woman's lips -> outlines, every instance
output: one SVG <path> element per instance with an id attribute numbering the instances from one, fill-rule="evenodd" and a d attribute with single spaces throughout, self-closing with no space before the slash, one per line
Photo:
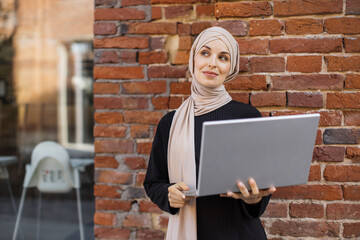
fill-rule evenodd
<path id="1" fill-rule="evenodd" d="M 209 77 L 214 77 L 218 76 L 218 74 L 213 72 L 208 71 L 204 71 L 203 74 Z"/>

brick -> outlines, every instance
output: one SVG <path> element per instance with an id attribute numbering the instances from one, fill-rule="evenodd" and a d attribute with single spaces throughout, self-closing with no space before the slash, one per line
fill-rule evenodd
<path id="1" fill-rule="evenodd" d="M 165 37 L 151 37 L 150 40 L 150 49 L 153 50 L 162 50 L 164 49 Z"/>
<path id="2" fill-rule="evenodd" d="M 235 38 L 238 43 L 239 47 L 240 54 L 254 54 L 263 55 L 268 53 L 269 51 L 269 39 L 248 38 Z"/>
<path id="3" fill-rule="evenodd" d="M 315 145 L 321 145 L 323 142 L 322 137 L 322 133 L 320 129 L 318 129 L 317 132 L 316 140 L 315 141 Z"/>
<path id="4" fill-rule="evenodd" d="M 313 161 L 324 162 L 342 162 L 344 161 L 345 153 L 345 147 L 329 146 L 318 146 L 314 148 L 313 157 Z"/>
<path id="5" fill-rule="evenodd" d="M 250 70 L 252 73 L 261 72 L 284 72 L 285 70 L 285 61 L 284 57 L 251 57 L 249 63 L 250 61 Z"/>
<path id="6" fill-rule="evenodd" d="M 339 90 L 343 88 L 344 80 L 344 76 L 339 74 L 311 74 L 303 75 L 291 75 L 271 76 L 272 84 L 272 88 L 275 90 Z"/>
<path id="7" fill-rule="evenodd" d="M 145 19 L 145 13 L 143 10 L 139 10 L 135 8 L 96 8 L 95 11 L 94 15 L 95 21 L 104 20 L 141 20 Z"/>
<path id="8" fill-rule="evenodd" d="M 272 196 L 273 199 L 304 199 L 325 200 L 329 201 L 338 200 L 342 200 L 343 195 L 341 186 L 335 185 L 297 185 L 299 186 L 282 187 L 278 187 L 276 192 Z"/>
<path id="9" fill-rule="evenodd" d="M 95 202 L 95 209 L 98 210 L 114 210 L 129 211 L 131 208 L 131 201 L 115 200 L 100 199 L 96 199 Z"/>
<path id="10" fill-rule="evenodd" d="M 170 93 L 173 94 L 183 94 L 190 95 L 191 93 L 191 82 L 172 82 L 170 85 Z"/>
<path id="11" fill-rule="evenodd" d="M 100 225 L 113 226 L 116 224 L 116 218 L 115 214 L 111 213 L 95 212 L 94 217 L 94 224 Z"/>
<path id="12" fill-rule="evenodd" d="M 179 106 L 180 108 L 180 106 L 187 97 L 170 97 L 169 100 L 169 108 L 172 109 L 177 109 Z"/>
<path id="13" fill-rule="evenodd" d="M 347 108 L 355 108 L 359 109 L 360 107 L 360 93 L 355 92 L 353 93 L 347 93 L 343 92 L 339 93 L 336 92 L 332 93 L 328 93 L 327 96 L 327 104 L 326 102 L 327 108 L 338 108 L 342 109 Z"/>
<path id="14" fill-rule="evenodd" d="M 152 145 L 152 142 L 139 142 L 137 145 L 137 153 L 142 154 L 150 154 Z"/>
<path id="15" fill-rule="evenodd" d="M 287 216 L 288 209 L 288 205 L 284 203 L 274 203 L 270 202 L 267 207 L 262 217 L 275 218 L 286 218 Z"/>
<path id="16" fill-rule="evenodd" d="M 346 57 L 330 56 L 325 56 L 325 61 L 327 65 L 327 69 L 329 72 L 332 71 L 339 71 L 343 72 L 344 71 L 360 71 L 360 56 L 350 56 Z"/>
<path id="17" fill-rule="evenodd" d="M 151 16 L 152 20 L 154 20 L 161 19 L 162 17 L 162 8 L 160 7 L 154 7 L 150 8 L 152 9 L 152 18 Z"/>
<path id="18" fill-rule="evenodd" d="M 116 168 L 120 165 L 119 164 L 116 159 L 112 156 L 96 156 L 94 162 L 95 169 L 96 168 Z"/>
<path id="19" fill-rule="evenodd" d="M 147 5 L 149 4 L 149 0 L 122 0 L 121 3 L 122 7 L 130 6 L 141 5 Z"/>
<path id="20" fill-rule="evenodd" d="M 322 64 L 322 56 L 287 56 L 287 65 L 286 67 L 287 71 L 292 72 L 299 72 L 308 73 L 317 72 L 321 72 Z"/>
<path id="21" fill-rule="evenodd" d="M 126 33 L 131 34 L 168 34 L 172 35 L 177 33 L 177 26 L 175 22 L 174 23 L 170 22 L 146 22 L 144 23 L 130 23 L 125 27 L 126 29 Z"/>
<path id="22" fill-rule="evenodd" d="M 196 14 L 198 17 L 205 16 L 214 16 L 215 12 L 215 6 L 213 5 L 196 5 Z"/>
<path id="23" fill-rule="evenodd" d="M 344 40 L 344 44 L 345 52 L 347 53 L 356 52 L 360 52 L 360 37 L 345 37 Z"/>
<path id="24" fill-rule="evenodd" d="M 355 219 L 359 220 L 360 218 L 360 204 L 347 204 L 339 203 L 335 203 L 333 204 L 327 204 L 326 214 L 328 219 L 336 219 L 334 220 L 341 219 Z"/>
<path id="25" fill-rule="evenodd" d="M 143 186 L 144 180 L 145 180 L 146 172 L 138 172 L 136 178 L 136 186 Z"/>
<path id="26" fill-rule="evenodd" d="M 220 21 L 215 23 L 214 25 L 217 26 L 221 27 L 229 31 L 232 35 L 237 36 L 246 36 L 248 31 L 248 23 L 247 21 L 237 20 L 228 20 L 224 21 Z"/>
<path id="27" fill-rule="evenodd" d="M 112 140 L 106 139 L 108 140 L 96 140 L 94 141 L 95 151 L 97 153 L 133 153 L 134 151 L 134 145 L 132 141 L 126 140 L 122 140 L 110 139 Z"/>
<path id="28" fill-rule="evenodd" d="M 342 52 L 342 38 L 275 38 L 270 40 L 270 49 L 272 54 L 281 53 L 323 53 L 338 52 Z"/>
<path id="29" fill-rule="evenodd" d="M 95 82 L 93 85 L 93 93 L 96 94 L 118 94 L 120 90 L 120 85 L 117 83 L 101 83 Z"/>
<path id="30" fill-rule="evenodd" d="M 163 210 L 159 209 L 159 207 L 155 204 L 150 201 L 144 200 L 139 202 L 139 208 L 140 212 L 144 212 L 157 213 L 162 213 L 162 211 Z"/>
<path id="31" fill-rule="evenodd" d="M 133 174 L 124 172 L 114 171 L 107 171 L 103 170 L 105 171 L 99 171 L 95 172 L 95 176 L 96 182 L 103 183 L 126 184 L 131 184 L 132 182 Z"/>
<path id="32" fill-rule="evenodd" d="M 357 17 L 339 17 L 335 18 L 330 18 L 324 19 L 324 29 L 327 33 L 332 34 L 359 34 L 360 32 L 360 19 Z"/>
<path id="33" fill-rule="evenodd" d="M 129 215 L 125 217 L 125 218 L 122 222 L 123 226 L 128 227 L 139 227 L 137 228 L 146 227 L 150 227 L 151 225 L 151 220 L 150 220 L 148 215 L 140 214 L 129 214 Z"/>
<path id="34" fill-rule="evenodd" d="M 194 35 L 200 34 L 202 31 L 213 26 L 213 22 L 193 22 L 191 25 L 191 33 Z"/>
<path id="35" fill-rule="evenodd" d="M 360 111 L 344 111 L 344 125 L 351 126 L 360 126 Z"/>
<path id="36" fill-rule="evenodd" d="M 151 78 L 182 78 L 186 77 L 186 74 L 187 66 L 175 66 L 166 65 L 162 66 L 152 66 L 148 67 L 148 77 Z"/>
<path id="37" fill-rule="evenodd" d="M 283 111 L 274 111 L 272 114 L 272 116 L 282 116 L 287 115 L 306 114 L 318 113 L 320 114 L 320 118 L 319 125 L 322 126 L 334 126 L 341 125 L 342 113 L 341 111 L 329 111 L 325 110 L 317 111 L 294 111 L 287 110 Z"/>
<path id="38" fill-rule="evenodd" d="M 167 91 L 167 82 L 165 81 L 142 81 L 140 82 L 131 82 L 123 83 L 122 86 L 122 93 L 129 94 L 156 94 L 163 93 Z"/>
<path id="39" fill-rule="evenodd" d="M 122 51 L 121 54 L 121 62 L 130 63 L 136 63 L 137 61 L 137 53 L 133 51 Z"/>
<path id="40" fill-rule="evenodd" d="M 95 109 L 144 109 L 148 108 L 147 99 L 143 97 L 135 98 L 137 97 L 127 97 L 129 98 L 121 97 L 95 97 L 94 100 L 94 105 Z"/>
<path id="41" fill-rule="evenodd" d="M 239 73 L 248 72 L 249 72 L 249 58 L 247 57 L 240 57 L 239 66 Z"/>
<path id="42" fill-rule="evenodd" d="M 139 55 L 139 64 L 145 64 L 162 63 L 166 63 L 167 61 L 167 56 L 166 52 L 162 51 L 156 51 L 154 52 L 140 52 Z"/>
<path id="43" fill-rule="evenodd" d="M 184 51 L 180 50 L 176 52 L 175 58 L 172 63 L 177 65 L 182 64 L 187 64 L 189 63 L 189 59 L 190 53 L 189 51 Z"/>
<path id="44" fill-rule="evenodd" d="M 147 167 L 146 164 L 145 159 L 141 157 L 126 157 L 124 161 L 124 162 L 129 168 L 133 170 L 144 169 Z"/>
<path id="45" fill-rule="evenodd" d="M 345 80 L 345 88 L 348 89 L 360 89 L 360 74 L 347 74 Z"/>
<path id="46" fill-rule="evenodd" d="M 147 125 L 132 125 L 131 128 L 131 137 L 134 138 L 148 138 L 150 133 L 149 130 L 149 126 Z"/>
<path id="47" fill-rule="evenodd" d="M 191 24 L 178 23 L 178 32 L 179 36 L 188 35 L 192 34 L 191 33 Z"/>
<path id="48" fill-rule="evenodd" d="M 164 232 L 160 230 L 144 229 L 139 229 L 137 232 L 137 238 L 135 239 L 142 240 L 163 240 L 164 238 Z"/>
<path id="49" fill-rule="evenodd" d="M 326 181 L 343 182 L 360 182 L 360 166 L 354 165 L 327 165 L 323 173 L 324 178 Z"/>
<path id="50" fill-rule="evenodd" d="M 112 35 L 117 33 L 117 28 L 115 23 L 111 23 L 95 22 L 93 28 L 94 34 L 97 35 Z"/>
<path id="51" fill-rule="evenodd" d="M 124 138 L 126 133 L 126 129 L 128 129 L 124 126 L 100 126 L 96 125 L 95 127 L 94 125 L 94 137 L 107 137 L 120 138 Z"/>
<path id="52" fill-rule="evenodd" d="M 318 222 L 310 221 L 288 221 L 278 220 L 273 222 L 269 228 L 269 233 L 275 235 L 285 236 L 300 237 L 315 237 L 319 238 L 334 237 L 339 237 L 340 231 L 340 223 L 317 221 Z"/>
<path id="53" fill-rule="evenodd" d="M 99 67 L 95 66 L 94 69 L 94 78 L 97 79 L 140 79 L 144 78 L 143 67 Z"/>
<path id="54" fill-rule="evenodd" d="M 129 186 L 127 189 L 127 198 L 130 199 L 134 199 L 145 198 L 146 196 L 145 191 L 143 187 L 133 187 Z"/>
<path id="55" fill-rule="evenodd" d="M 360 5 L 358 0 L 346 0 L 346 11 L 345 13 L 346 15 L 355 14 L 359 15 L 360 13 Z"/>
<path id="56" fill-rule="evenodd" d="M 160 112 L 148 111 L 125 111 L 124 118 L 125 122 L 130 123 L 138 123 L 153 124 L 157 124 L 163 116 L 164 115 Z"/>
<path id="57" fill-rule="evenodd" d="M 165 18 L 168 19 L 178 18 L 180 17 L 182 18 L 190 16 L 193 10 L 193 6 L 191 5 L 179 5 L 177 6 L 169 6 L 164 8 L 165 12 Z"/>
<path id="58" fill-rule="evenodd" d="M 285 20 L 285 30 L 287 34 L 294 35 L 316 34 L 319 34 L 323 32 L 323 24 L 321 19 L 305 18 L 296 18 L 292 19 L 289 19 Z"/>
<path id="59" fill-rule="evenodd" d="M 344 186 L 344 200 L 359 201 L 360 201 L 360 186 L 358 185 L 353 185 L 351 186 Z"/>
<path id="60" fill-rule="evenodd" d="M 306 203 L 302 203 L 300 204 L 291 204 L 289 205 L 290 217 L 297 218 L 323 218 L 324 214 L 324 206 L 320 204 L 315 204 L 309 203 L 311 204 Z"/>
<path id="61" fill-rule="evenodd" d="M 249 36 L 263 36 L 261 35 L 270 36 L 276 36 L 283 35 L 284 24 L 278 20 L 276 19 L 268 19 L 264 20 L 250 20 L 249 23 Z"/>
<path id="62" fill-rule="evenodd" d="M 118 0 L 95 0 L 95 5 L 96 7 L 101 6 L 110 7 L 114 7 L 116 5 L 117 1 Z"/>
<path id="63" fill-rule="evenodd" d="M 96 123 L 103 124 L 119 124 L 123 123 L 123 115 L 122 113 L 114 112 L 95 112 L 94 117 Z"/>
<path id="64" fill-rule="evenodd" d="M 347 147 L 346 152 L 346 157 L 351 159 L 355 161 L 360 161 L 360 148 L 358 147 Z"/>
<path id="65" fill-rule="evenodd" d="M 288 106 L 293 107 L 301 107 L 318 108 L 322 108 L 323 106 L 323 94 L 319 92 L 288 92 L 287 95 Z"/>
<path id="66" fill-rule="evenodd" d="M 253 75 L 247 76 L 239 75 L 232 80 L 231 81 L 224 84 L 227 90 L 265 90 L 267 89 L 266 76 L 264 75 Z"/>
<path id="67" fill-rule="evenodd" d="M 275 106 L 285 106 L 286 104 L 286 93 L 282 92 L 260 92 L 256 93 L 252 93 L 250 97 L 251 106 L 252 105 L 256 107 Z"/>
<path id="68" fill-rule="evenodd" d="M 167 227 L 168 226 L 169 218 L 168 216 L 160 215 L 158 218 L 158 225 L 163 228 Z"/>
<path id="69" fill-rule="evenodd" d="M 308 181 L 320 181 L 321 179 L 321 169 L 320 165 L 311 165 L 310 167 L 309 178 L 308 176 Z"/>
<path id="70" fill-rule="evenodd" d="M 287 0 L 285 1 L 275 1 L 273 6 L 274 16 L 280 17 L 287 16 L 306 15 L 323 14 L 342 13 L 343 9 L 343 0 Z"/>
<path id="71" fill-rule="evenodd" d="M 179 39 L 179 44 L 178 49 L 181 50 L 190 50 L 192 45 L 192 37 L 190 36 L 180 36 Z"/>
<path id="72" fill-rule="evenodd" d="M 148 37 L 133 37 L 123 36 L 119 37 L 108 38 L 98 39 L 94 38 L 93 43 L 94 48 L 124 48 L 137 49 L 141 49 L 148 48 L 149 46 L 149 41 Z"/>
<path id="73" fill-rule="evenodd" d="M 115 198 L 119 198 L 121 197 L 121 193 L 118 192 L 122 190 L 121 187 L 119 187 L 103 185 L 96 184 L 94 187 L 94 196 L 97 197 Z"/>
<path id="74" fill-rule="evenodd" d="M 118 63 L 119 58 L 118 54 L 114 51 L 100 51 L 95 49 L 94 53 L 94 62 L 97 63 L 101 64 L 106 63 Z"/>
<path id="75" fill-rule="evenodd" d="M 184 4 L 201 3 L 208 3 L 211 1 L 209 0 L 151 0 L 151 4 Z"/>
<path id="76" fill-rule="evenodd" d="M 355 237 L 355 238 L 360 236 L 360 223 L 343 223 L 344 230 L 343 231 L 343 236 L 346 237 L 351 238 Z"/>
<path id="77" fill-rule="evenodd" d="M 337 128 L 335 129 L 325 129 L 324 133 L 323 138 L 325 144 L 359 144 L 360 142 L 360 129 L 353 129 Z"/>
<path id="78" fill-rule="evenodd" d="M 268 2 L 230 2 L 232 3 L 227 2 L 223 2 L 221 3 L 216 3 L 215 8 L 215 16 L 217 19 L 225 17 L 247 17 L 245 18 L 251 17 L 266 16 L 270 16 L 272 13 L 271 4 Z"/>
<path id="79" fill-rule="evenodd" d="M 169 97 L 156 97 L 152 98 L 152 103 L 154 107 L 156 110 L 161 109 L 169 109 Z"/>
<path id="80" fill-rule="evenodd" d="M 131 229 L 112 228 L 104 227 L 99 227 L 95 226 L 94 229 L 94 235 L 96 238 L 105 239 L 128 239 L 130 236 Z"/>

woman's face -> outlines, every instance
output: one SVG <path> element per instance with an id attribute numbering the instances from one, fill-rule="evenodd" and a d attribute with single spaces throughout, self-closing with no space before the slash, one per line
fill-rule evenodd
<path id="1" fill-rule="evenodd" d="M 223 84 L 228 74 L 231 67 L 230 58 L 230 54 L 226 45 L 220 40 L 214 40 L 201 47 L 200 51 L 197 54 L 194 59 L 194 73 L 196 78 L 201 85 L 211 88 L 215 88 Z"/>

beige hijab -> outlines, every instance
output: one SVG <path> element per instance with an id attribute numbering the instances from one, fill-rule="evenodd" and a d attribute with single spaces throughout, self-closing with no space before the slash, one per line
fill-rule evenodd
<path id="1" fill-rule="evenodd" d="M 223 84 L 216 88 L 208 88 L 199 84 L 194 75 L 194 58 L 203 46 L 208 43 L 215 40 L 222 40 L 228 49 L 230 54 L 231 67 L 225 82 L 232 80 L 238 74 L 239 68 L 239 48 L 237 42 L 229 32 L 222 28 L 218 27 L 212 27 L 203 31 L 196 39 L 192 46 L 189 59 L 189 70 L 192 76 L 191 95 L 176 111 L 171 125 L 168 148 L 168 168 L 169 178 L 171 183 L 184 182 L 192 189 L 196 189 L 196 170 L 195 155 L 194 132 L 194 117 L 208 113 L 228 103 L 232 100 L 231 96 L 227 93 Z M 196 200 L 193 199 L 187 202 L 185 206 L 181 208 L 178 214 L 170 216 L 166 239 L 171 240 L 193 240 L 197 238 L 196 214 Z"/>

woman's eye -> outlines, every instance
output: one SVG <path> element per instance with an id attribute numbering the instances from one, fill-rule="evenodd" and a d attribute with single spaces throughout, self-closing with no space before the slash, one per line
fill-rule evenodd
<path id="1" fill-rule="evenodd" d="M 202 50 L 201 55 L 206 56 L 210 55 L 209 54 L 207 51 L 203 51 Z"/>
<path id="2" fill-rule="evenodd" d="M 220 56 L 219 58 L 223 61 L 228 61 L 228 57 L 226 56 Z"/>

